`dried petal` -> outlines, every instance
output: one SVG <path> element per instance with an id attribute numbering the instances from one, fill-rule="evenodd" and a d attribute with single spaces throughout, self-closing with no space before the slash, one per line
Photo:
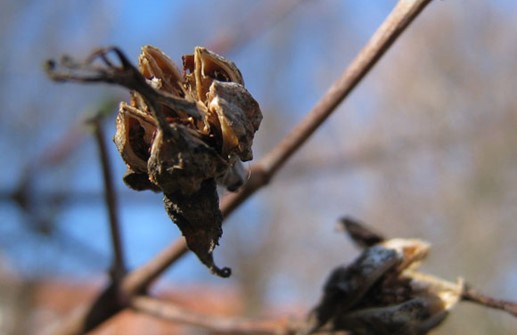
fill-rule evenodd
<path id="1" fill-rule="evenodd" d="M 233 62 L 229 61 L 218 55 L 202 47 L 196 47 L 193 55 L 187 55 L 183 57 L 184 71 L 187 87 L 192 93 L 191 95 L 198 101 L 206 102 L 208 92 L 211 85 L 214 81 L 227 82 L 234 82 L 244 87 L 244 82 L 240 72 Z"/>
<path id="2" fill-rule="evenodd" d="M 213 112 L 218 116 L 221 127 L 223 140 L 222 153 L 223 157 L 230 157 L 236 155 L 243 161 L 251 160 L 253 156 L 251 148 L 255 132 L 257 131 L 262 120 L 262 116 L 258 104 L 247 90 L 241 85 L 234 83 L 229 83 L 214 81 L 210 88 L 208 95 L 209 103 L 209 111 Z"/>
<path id="3" fill-rule="evenodd" d="M 119 113 L 116 120 L 116 133 L 114 137 L 115 144 L 125 162 L 133 171 L 138 172 L 147 173 L 147 161 L 150 155 L 150 148 L 156 128 L 156 123 L 152 117 L 144 112 L 123 102 L 120 105 Z"/>
<path id="4" fill-rule="evenodd" d="M 183 97 L 185 96 L 184 90 L 182 84 L 182 78 L 174 62 L 165 54 L 157 48 L 146 44 L 142 49 L 139 59 L 139 68 L 143 76 L 148 79 L 157 79 L 160 83 L 156 88 L 176 96 Z"/>
<path id="5" fill-rule="evenodd" d="M 413 272 L 408 278 L 412 287 L 412 293 L 414 297 L 401 303 L 392 305 L 362 309 L 346 314 L 335 320 L 335 327 L 342 329 L 353 330 L 354 334 L 399 334 L 416 335 L 425 334 L 437 326 L 445 319 L 449 312 L 460 300 L 465 285 L 460 278 L 455 284 L 427 274 Z"/>
<path id="6" fill-rule="evenodd" d="M 329 277 L 324 287 L 324 294 L 322 300 L 313 313 L 314 330 L 318 329 L 338 314 L 342 314 L 348 311 L 362 299 L 367 292 L 379 279 L 383 275 L 390 269 L 401 262 L 401 255 L 395 251 L 380 247 L 373 247 L 368 249 L 350 265 L 345 267 L 340 267 L 334 270 Z"/>
<path id="7" fill-rule="evenodd" d="M 374 231 L 371 227 L 367 227 L 363 224 L 349 217 L 344 217 L 340 219 L 341 229 L 344 229 L 355 244 L 361 249 L 372 246 L 376 244 L 380 243 L 386 239 L 379 233 Z"/>

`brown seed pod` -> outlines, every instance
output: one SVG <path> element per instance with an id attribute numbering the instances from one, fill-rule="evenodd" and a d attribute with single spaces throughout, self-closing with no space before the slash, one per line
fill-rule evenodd
<path id="1" fill-rule="evenodd" d="M 418 272 L 417 267 L 426 256 L 430 247 L 427 242 L 416 239 L 404 239 L 396 238 L 384 240 L 380 239 L 379 243 L 367 246 L 359 257 L 350 265 L 337 268 L 329 277 L 325 285 L 322 299 L 309 318 L 309 325 L 307 333 L 324 333 L 342 330 L 361 335 L 386 334 L 421 335 L 426 334 L 444 320 L 448 313 L 460 299 L 464 288 L 462 279 L 455 283 Z M 361 227 L 362 236 L 367 228 Z"/>
<path id="2" fill-rule="evenodd" d="M 219 276 L 229 276 L 230 269 L 220 269 L 214 264 L 212 253 L 222 233 L 222 216 L 219 209 L 216 182 L 221 183 L 230 190 L 235 190 L 245 182 L 241 161 L 252 160 L 252 146 L 254 134 L 258 130 L 262 117 L 259 105 L 245 88 L 241 73 L 233 63 L 200 46 L 196 48 L 193 55 L 184 56 L 182 76 L 171 59 L 158 49 L 151 46 L 143 46 L 139 61 L 139 70 L 148 85 L 145 89 L 132 91 L 130 103 L 121 102 L 117 122 L 117 130 L 114 141 L 129 170 L 124 179 L 131 188 L 138 190 L 163 190 L 166 210 L 185 236 L 189 248 L 196 253 L 200 260 Z M 197 114 L 168 103 L 166 99 L 156 100 L 148 93 L 149 88 L 163 95 L 181 99 L 195 105 Z"/>

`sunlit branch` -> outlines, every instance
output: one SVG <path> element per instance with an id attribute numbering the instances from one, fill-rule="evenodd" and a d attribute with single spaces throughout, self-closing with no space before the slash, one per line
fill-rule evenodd
<path id="1" fill-rule="evenodd" d="M 240 193 L 228 195 L 222 202 L 222 211 L 227 215 L 240 203 L 246 199 L 257 190 L 267 184 L 276 173 L 286 162 L 310 137 L 319 126 L 335 111 L 338 106 L 356 86 L 389 48 L 393 43 L 431 0 L 416 1 L 410 0 L 401 0 L 365 46 L 340 77 L 330 87 L 325 94 L 301 122 L 276 146 L 251 168 L 251 180 L 256 182 L 248 183 Z"/>
<path id="2" fill-rule="evenodd" d="M 517 303 L 506 300 L 498 299 L 487 296 L 476 291 L 467 285 L 462 295 L 462 300 L 467 301 L 481 305 L 487 307 L 504 311 L 510 313 L 513 317 L 517 317 Z"/>

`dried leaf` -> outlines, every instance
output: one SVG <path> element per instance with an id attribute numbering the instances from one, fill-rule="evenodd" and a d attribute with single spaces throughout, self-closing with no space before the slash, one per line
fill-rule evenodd
<path id="1" fill-rule="evenodd" d="M 178 192 L 164 194 L 164 201 L 165 207 L 169 215 L 178 226 L 185 237 L 189 247 L 208 268 L 214 273 L 222 277 L 229 277 L 232 271 L 228 268 L 220 269 L 215 265 L 212 254 L 222 233 L 221 225 L 222 221 L 222 216 L 219 210 L 216 183 L 212 178 L 203 182 L 198 191 L 188 195 Z M 211 213 L 211 217 L 207 218 L 207 213 Z"/>

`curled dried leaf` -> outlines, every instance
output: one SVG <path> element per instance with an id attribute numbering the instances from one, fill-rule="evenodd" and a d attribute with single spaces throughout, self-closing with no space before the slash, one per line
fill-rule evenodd
<path id="1" fill-rule="evenodd" d="M 216 183 L 212 178 L 203 182 L 198 190 L 191 194 L 185 194 L 177 192 L 169 193 L 164 193 L 164 202 L 166 210 L 170 216 L 178 226 L 185 237 L 188 246 L 198 257 L 202 263 L 206 265 L 213 273 L 223 277 L 229 277 L 231 273 L 231 269 L 227 268 L 220 268 L 215 265 L 212 254 L 222 234 L 222 229 L 220 224 L 213 224 L 222 221 L 222 216 L 219 210 L 218 196 L 216 189 Z M 211 213 L 211 217 L 207 218 L 207 213 Z M 207 224 L 207 219 L 209 219 L 210 224 Z"/>

